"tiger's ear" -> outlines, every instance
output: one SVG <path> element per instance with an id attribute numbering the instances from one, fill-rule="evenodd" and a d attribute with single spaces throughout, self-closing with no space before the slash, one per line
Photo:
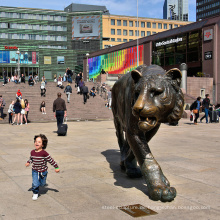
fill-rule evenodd
<path id="1" fill-rule="evenodd" d="M 142 76 L 142 73 L 140 72 L 136 69 L 134 70 L 132 70 L 131 75 L 135 83 L 137 83 Z"/>
<path id="2" fill-rule="evenodd" d="M 176 68 L 174 68 L 170 70 L 165 73 L 165 76 L 169 77 L 174 82 L 171 84 L 175 84 L 179 86 L 180 88 L 182 78 L 182 74 L 180 70 Z"/>

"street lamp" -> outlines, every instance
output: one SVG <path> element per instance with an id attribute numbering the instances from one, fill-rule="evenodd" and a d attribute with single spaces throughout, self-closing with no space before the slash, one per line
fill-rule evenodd
<path id="1" fill-rule="evenodd" d="M 86 53 L 87 61 L 86 67 L 87 77 L 87 82 L 89 82 L 89 66 L 88 61 L 89 53 Z"/>
<path id="2" fill-rule="evenodd" d="M 20 54 L 19 47 L 16 53 L 18 56 L 18 64 L 17 62 L 18 69 L 17 67 L 18 74 L 18 78 L 20 78 Z"/>

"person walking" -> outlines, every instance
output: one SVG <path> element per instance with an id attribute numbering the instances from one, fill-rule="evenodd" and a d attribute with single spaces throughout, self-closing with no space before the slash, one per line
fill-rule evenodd
<path id="1" fill-rule="evenodd" d="M 0 109 L 1 115 L 0 120 L 3 120 L 4 118 L 3 110 L 6 103 L 5 102 L 3 97 L 2 96 L 1 94 L 0 96 Z"/>
<path id="2" fill-rule="evenodd" d="M 28 117 L 30 106 L 27 99 L 24 100 L 25 104 L 25 113 L 27 121 L 28 122 L 29 122 L 28 119 Z"/>
<path id="3" fill-rule="evenodd" d="M 30 159 L 26 162 L 25 166 L 28 167 L 32 162 L 32 190 L 33 194 L 32 199 L 37 201 L 39 192 L 39 186 L 45 186 L 48 173 L 48 169 L 47 162 L 48 162 L 55 168 L 55 172 L 58 173 L 60 170 L 57 163 L 56 162 L 45 149 L 46 149 L 48 142 L 48 141 L 47 137 L 43 134 L 39 134 L 34 137 L 34 143 L 35 149 L 31 151 L 30 155 Z"/>
<path id="4" fill-rule="evenodd" d="M 67 101 L 69 104 L 70 100 L 70 95 L 72 92 L 72 86 L 71 88 L 70 83 L 68 83 L 64 91 L 64 93 L 66 93 L 67 97 Z"/>
<path id="5" fill-rule="evenodd" d="M 6 83 L 7 85 L 7 73 L 5 69 L 3 69 L 3 74 L 4 80 L 3 87 Z"/>
<path id="6" fill-rule="evenodd" d="M 9 114 L 9 124 L 12 124 L 12 118 L 14 106 L 14 102 L 13 100 L 9 106 L 8 112 Z"/>
<path id="7" fill-rule="evenodd" d="M 199 113 L 201 105 L 201 97 L 197 97 L 197 99 L 192 105 L 192 109 L 194 110 L 192 110 L 195 115 L 194 124 L 195 125 L 197 125 L 197 120 L 199 117 Z"/>
<path id="8" fill-rule="evenodd" d="M 112 97 L 112 91 L 111 93 L 112 89 L 110 89 L 107 94 L 108 98 L 109 109 L 111 109 Z"/>
<path id="9" fill-rule="evenodd" d="M 81 88 L 81 92 L 82 90 L 84 105 L 87 101 L 88 91 L 88 88 L 85 84 L 85 82 Z"/>
<path id="10" fill-rule="evenodd" d="M 210 112 L 209 109 L 210 103 L 210 99 L 209 94 L 204 95 L 207 97 L 203 100 L 202 105 L 203 108 L 205 112 L 205 115 L 200 119 L 200 123 L 202 123 L 202 121 L 205 117 L 206 119 L 206 123 L 208 123 L 208 117 Z"/>
<path id="11" fill-rule="evenodd" d="M 17 118 L 17 125 L 19 125 L 20 116 L 21 110 L 22 108 L 20 103 L 20 99 L 17 99 L 15 105 L 14 103 L 14 108 L 15 116 L 12 124 L 12 126 L 15 122 Z"/>
<path id="12" fill-rule="evenodd" d="M 61 92 L 57 93 L 57 98 L 53 103 L 53 107 L 54 117 L 56 117 L 57 121 L 57 127 L 63 123 L 64 117 L 68 116 L 67 115 L 67 111 L 66 107 L 65 100 L 64 101 L 61 97 L 61 93 L 59 93 Z"/>

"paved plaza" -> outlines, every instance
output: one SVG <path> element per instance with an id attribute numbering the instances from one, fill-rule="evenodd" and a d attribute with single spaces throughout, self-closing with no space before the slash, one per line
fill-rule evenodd
<path id="1" fill-rule="evenodd" d="M 48 220 L 90 219 L 95 220 L 134 219 L 116 207 L 136 204 L 140 204 L 153 210 L 159 214 L 137 218 L 140 219 L 173 219 L 219 219 L 220 211 L 220 155 L 219 124 L 198 124 L 197 126 L 190 124 L 189 119 L 182 119 L 177 126 L 170 126 L 163 124 L 156 135 L 149 144 L 153 154 L 159 163 L 165 175 L 177 191 L 177 196 L 174 201 L 168 203 L 156 202 L 149 199 L 147 195 L 147 188 L 142 178 L 138 179 L 129 179 L 119 168 L 120 156 L 113 121 L 89 121 L 69 122 L 68 136 L 59 138 L 56 133 L 56 123 L 33 123 L 21 126 L 4 124 L 0 125 L 0 204 L 0 219 L 15 220 L 31 219 Z M 60 173 L 56 173 L 49 163 L 49 172 L 47 180 L 48 186 L 40 189 L 41 195 L 37 201 L 32 201 L 32 195 L 31 188 L 32 180 L 30 167 L 26 168 L 25 164 L 29 157 L 31 151 L 34 147 L 33 136 L 40 133 L 46 134 L 49 140 L 47 150 L 58 163 L 61 171 Z"/>

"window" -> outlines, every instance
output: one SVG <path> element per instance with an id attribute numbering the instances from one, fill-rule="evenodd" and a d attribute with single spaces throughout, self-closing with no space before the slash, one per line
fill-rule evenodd
<path id="1" fill-rule="evenodd" d="M 117 29 L 117 35 L 121 35 L 121 29 Z"/>
<path id="2" fill-rule="evenodd" d="M 147 36 L 150 36 L 151 34 L 151 32 L 149 31 L 147 31 Z"/>
<path id="3" fill-rule="evenodd" d="M 133 39 L 129 39 L 129 43 L 131 41 L 133 41 Z"/>
<path id="4" fill-rule="evenodd" d="M 123 26 L 127 26 L 127 20 L 123 20 Z"/>
<path id="5" fill-rule="evenodd" d="M 123 39 L 123 42 L 127 42 L 127 39 Z"/>
<path id="6" fill-rule="evenodd" d="M 167 24 L 164 24 L 164 29 L 167 29 Z"/>
<path id="7" fill-rule="evenodd" d="M 139 36 L 139 30 L 137 33 L 137 30 L 135 30 L 135 36 Z"/>
<path id="8" fill-rule="evenodd" d="M 121 42 L 121 38 L 117 38 L 117 41 L 120 42 Z"/>
<path id="9" fill-rule="evenodd" d="M 144 37 L 145 35 L 145 31 L 141 31 L 141 37 Z"/>
<path id="10" fill-rule="evenodd" d="M 152 26 L 152 28 L 156 28 L 156 23 L 153 23 Z"/>
<path id="11" fill-rule="evenodd" d="M 152 34 L 156 34 L 156 32 L 152 32 Z"/>
<path id="12" fill-rule="evenodd" d="M 139 27 L 139 22 L 135 21 L 135 27 Z"/>
<path id="13" fill-rule="evenodd" d="M 133 21 L 129 21 L 129 26 L 132 27 L 133 27 Z"/>
<path id="14" fill-rule="evenodd" d="M 141 22 L 141 27 L 144 28 L 145 28 L 145 22 Z"/>
<path id="15" fill-rule="evenodd" d="M 177 28 L 179 26 L 176 24 L 175 23 L 174 28 Z"/>
<path id="16" fill-rule="evenodd" d="M 158 29 L 162 29 L 162 24 L 160 23 L 158 23 Z"/>
<path id="17" fill-rule="evenodd" d="M 115 25 L 115 19 L 111 19 L 111 25 Z"/>
<path id="18" fill-rule="evenodd" d="M 115 35 L 115 29 L 111 29 L 111 35 Z"/>
<path id="19" fill-rule="evenodd" d="M 126 36 L 127 36 L 127 30 L 123 30 L 123 35 Z"/>
<path id="20" fill-rule="evenodd" d="M 169 29 L 172 29 L 172 24 L 169 24 Z"/>
<path id="21" fill-rule="evenodd" d="M 117 26 L 121 26 L 121 20 L 117 20 Z"/>
<path id="22" fill-rule="evenodd" d="M 149 22 L 147 22 L 147 28 L 151 28 L 151 23 Z"/>
<path id="23" fill-rule="evenodd" d="M 111 41 L 115 41 L 115 38 L 111 38 Z"/>
<path id="24" fill-rule="evenodd" d="M 133 36 L 133 30 L 129 30 L 129 36 Z"/>

